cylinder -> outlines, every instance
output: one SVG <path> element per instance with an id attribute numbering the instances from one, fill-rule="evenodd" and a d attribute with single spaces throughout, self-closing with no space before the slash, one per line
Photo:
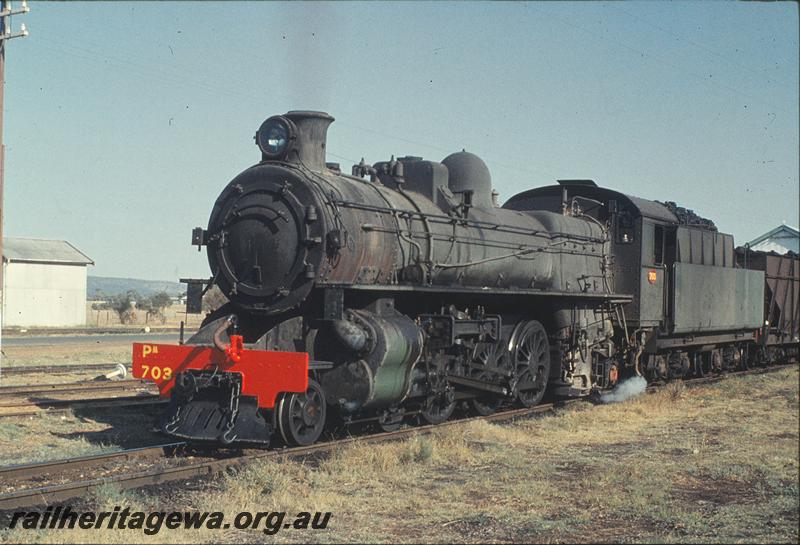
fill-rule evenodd
<path id="1" fill-rule="evenodd" d="M 354 349 L 351 361 L 342 364 L 326 373 L 322 378 L 322 386 L 328 394 L 329 402 L 336 405 L 345 412 L 355 412 L 361 409 L 390 407 L 402 401 L 409 391 L 411 373 L 421 354 L 422 348 L 422 333 L 417 325 L 408 317 L 392 310 L 380 315 L 366 310 L 352 310 L 347 313 L 348 328 L 344 328 L 339 324 L 332 327 L 334 334 L 338 337 L 343 331 L 348 333 L 348 339 L 361 339 L 361 334 L 353 333 L 359 329 L 368 339 L 368 353 L 358 353 Z"/>

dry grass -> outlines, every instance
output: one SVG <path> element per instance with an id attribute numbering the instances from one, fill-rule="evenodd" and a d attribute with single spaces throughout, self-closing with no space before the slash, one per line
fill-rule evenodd
<path id="1" fill-rule="evenodd" d="M 92 338 L 80 343 L 70 343 L 43 345 L 15 345 L 3 344 L 3 350 L 2 365 L 7 367 L 30 365 L 81 364 L 96 363 L 130 363 L 132 351 L 132 341 L 114 339 L 112 334 L 101 338 Z"/>
<path id="2" fill-rule="evenodd" d="M 70 374 L 57 374 L 41 373 L 15 375 L 3 373 L 4 368 L 43 365 L 109 363 L 108 371 L 113 371 L 115 363 L 122 363 L 130 366 L 132 351 L 132 342 L 115 340 L 110 334 L 108 338 L 96 339 L 89 339 L 85 342 L 77 343 L 42 345 L 4 345 L 0 373 L 0 387 L 29 384 L 58 383 L 91 379 L 102 373 L 97 370 Z"/>
<path id="3" fill-rule="evenodd" d="M 157 417 L 158 408 L 132 407 L 124 409 L 78 409 L 65 413 L 50 414 L 45 411 L 30 416 L 8 417 L 0 419 L 0 466 L 41 461 L 92 454 L 165 442 L 164 437 L 153 430 L 153 423 Z"/>
<path id="4" fill-rule="evenodd" d="M 311 532 L 284 530 L 268 539 L 284 542 L 654 542 L 798 542 L 798 369 L 794 368 L 768 375 L 744 377 L 690 390 L 675 386 L 621 404 L 592 407 L 580 405 L 553 416 L 503 425 L 478 422 L 443 429 L 434 434 L 392 444 L 346 446 L 320 462 L 275 461 L 255 464 L 237 474 L 191 486 L 176 486 L 157 495 L 141 492 L 124 495 L 110 488 L 95 498 L 98 506 L 131 505 L 148 510 L 193 509 L 225 512 L 231 519 L 238 511 L 332 511 L 333 516 L 328 530 Z M 151 538 L 138 531 L 5 532 L 0 538 L 8 541 L 149 542 L 263 542 L 267 537 L 258 530 L 166 530 Z"/>

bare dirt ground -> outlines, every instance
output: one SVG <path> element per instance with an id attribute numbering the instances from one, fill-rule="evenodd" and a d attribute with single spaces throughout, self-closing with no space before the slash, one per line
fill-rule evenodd
<path id="1" fill-rule="evenodd" d="M 147 511 L 194 510 L 224 512 L 227 521 L 240 512 L 289 511 L 329 511 L 333 513 L 327 530 L 283 530 L 271 537 L 258 530 L 166 530 L 149 537 L 140 530 L 0 530 L 0 542 L 245 542 L 424 542 L 798 542 L 798 426 L 798 368 L 794 367 L 772 374 L 729 379 L 713 385 L 685 390 L 680 384 L 620 404 L 599 406 L 581 405 L 551 416 L 508 424 L 473 423 L 393 444 L 345 446 L 320 462 L 273 461 L 256 464 L 222 479 L 168 486 L 156 492 L 122 492 L 109 487 L 89 501 L 99 510 L 120 506 Z M 54 434 L 54 429 L 21 431 L 16 441 L 21 445 L 33 435 Z M 142 424 L 132 420 L 118 424 L 133 434 Z M 66 422 L 59 434 L 75 431 L 74 422 Z M 81 431 L 70 440 L 80 441 Z"/>

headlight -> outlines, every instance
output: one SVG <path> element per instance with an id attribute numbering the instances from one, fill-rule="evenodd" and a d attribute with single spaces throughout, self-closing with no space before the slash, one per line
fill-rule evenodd
<path id="1" fill-rule="evenodd" d="M 288 119 L 282 116 L 275 116 L 267 119 L 260 127 L 256 134 L 256 140 L 259 147 L 266 158 L 271 159 L 283 158 L 292 149 L 296 136 L 296 131 L 293 123 Z"/>

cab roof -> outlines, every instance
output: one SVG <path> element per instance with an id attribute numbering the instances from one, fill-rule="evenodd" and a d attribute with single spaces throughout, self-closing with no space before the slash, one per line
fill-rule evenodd
<path id="1" fill-rule="evenodd" d="M 677 225 L 680 221 L 666 206 L 658 202 L 627 195 L 611 189 L 600 187 L 592 180 L 559 180 L 557 185 L 545 186 L 528 190 L 511 197 L 503 206 L 503 208 L 524 209 L 526 200 L 546 196 L 561 196 L 562 190 L 565 186 L 570 196 L 582 196 L 604 202 L 616 200 L 621 207 L 637 212 L 639 216 Z"/>

